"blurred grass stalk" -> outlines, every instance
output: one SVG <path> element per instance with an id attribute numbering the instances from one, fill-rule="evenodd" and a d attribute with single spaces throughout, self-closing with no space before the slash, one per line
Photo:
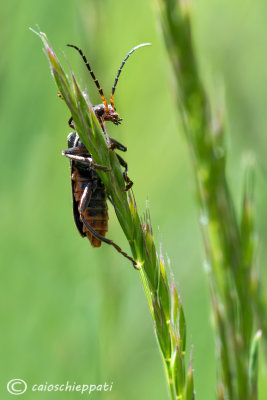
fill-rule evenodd
<path id="1" fill-rule="evenodd" d="M 246 400 L 257 400 L 257 356 L 260 331 L 255 332 L 254 308 L 257 302 L 258 279 L 254 264 L 255 247 L 253 193 L 253 170 L 248 166 L 245 178 L 242 211 L 240 221 L 237 216 L 226 178 L 226 150 L 224 142 L 224 126 L 219 114 L 214 116 L 199 71 L 192 39 L 189 0 L 158 0 L 161 24 L 168 53 L 173 67 L 177 91 L 178 111 L 182 119 L 190 152 L 195 175 L 198 199 L 201 210 L 200 221 L 205 247 L 212 305 L 216 335 L 216 345 L 218 369 L 217 399 Z"/>
<path id="2" fill-rule="evenodd" d="M 194 399 L 194 387 L 192 363 L 190 359 L 187 375 L 184 361 L 186 344 L 186 327 L 182 304 L 172 276 L 170 282 L 167 274 L 164 260 L 162 254 L 157 254 L 155 246 L 148 208 L 143 221 L 139 218 L 133 192 L 126 194 L 124 181 L 120 165 L 114 151 L 108 149 L 101 127 L 93 111 L 87 95 L 81 91 L 72 72 L 70 80 L 63 70 L 53 50 L 49 44 L 45 34 L 40 32 L 34 32 L 39 35 L 43 42 L 49 61 L 51 70 L 59 90 L 69 109 L 75 123 L 76 129 L 82 141 L 87 148 L 96 163 L 107 167 L 110 172 L 97 171 L 112 199 L 117 217 L 130 246 L 133 256 L 137 263 L 154 324 L 154 330 L 159 346 L 166 374 L 169 391 L 170 399 L 183 399 L 190 400 Z"/>

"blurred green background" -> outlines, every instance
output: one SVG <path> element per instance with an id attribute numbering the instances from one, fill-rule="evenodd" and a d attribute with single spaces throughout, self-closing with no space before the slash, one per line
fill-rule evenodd
<path id="1" fill-rule="evenodd" d="M 214 400 L 216 376 L 214 349 L 215 345 L 211 325 L 208 284 L 203 265 L 204 255 L 199 228 L 192 170 L 189 155 L 174 103 L 172 73 L 162 40 L 155 2 L 110 0 L 51 1 L 15 0 L 1 3 L 0 17 L 1 21 L 0 96 L 1 108 L 1 208 L 0 225 L 1 295 L 0 394 L 2 400 L 12 398 L 6 391 L 6 383 L 13 378 L 23 378 L 29 385 L 51 383 L 113 383 L 113 391 L 91 394 L 90 398 L 115 400 L 152 399 L 167 399 L 166 383 L 147 305 L 139 277 L 130 264 L 113 249 L 104 245 L 99 249 L 92 249 L 88 241 L 80 237 L 73 222 L 68 161 L 60 155 L 66 147 L 69 114 L 64 103 L 57 98 L 57 93 L 40 40 L 28 28 L 38 24 L 63 62 L 66 55 L 82 87 L 87 87 L 93 105 L 100 102 L 99 95 L 81 59 L 74 50 L 65 47 L 66 42 L 76 44 L 83 49 L 108 97 L 118 68 L 124 56 L 133 46 L 143 42 L 152 42 L 153 46 L 138 50 L 127 63 L 119 81 L 115 98 L 116 107 L 124 121 L 120 127 L 108 126 L 109 134 L 129 147 L 126 157 L 139 210 L 142 214 L 148 199 L 156 240 L 163 242 L 163 250 L 170 258 L 176 281 L 181 293 L 186 314 L 189 344 L 194 343 L 195 384 L 198 399 Z M 244 168 L 248 160 L 254 160 L 256 167 L 256 217 L 259 240 L 258 262 L 264 284 L 267 278 L 265 245 L 267 237 L 266 205 L 267 201 L 266 133 L 267 119 L 267 31 L 266 27 L 267 3 L 263 0 L 255 2 L 243 1 L 204 0 L 192 2 L 195 40 L 203 75 L 214 103 L 226 103 L 228 162 L 228 176 L 237 208 L 240 204 Z M 109 236 L 126 251 L 127 244 L 110 206 Z M 21 398 L 30 399 L 81 398 L 80 393 L 33 393 L 28 391 Z M 266 370 L 261 359 L 260 399 L 267 397 Z"/>

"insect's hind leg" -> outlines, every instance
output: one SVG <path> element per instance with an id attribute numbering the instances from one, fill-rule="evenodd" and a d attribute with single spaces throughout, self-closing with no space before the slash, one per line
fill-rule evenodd
<path id="1" fill-rule="evenodd" d="M 121 166 L 125 168 L 124 172 L 123 173 L 124 180 L 126 184 L 124 191 L 128 191 L 133 185 L 133 183 L 128 176 L 128 166 L 126 162 L 120 155 L 116 153 L 116 155 Z"/>
<path id="2" fill-rule="evenodd" d="M 84 215 L 89 204 L 92 194 L 95 189 L 96 185 L 96 181 L 92 181 L 94 182 L 89 182 L 85 188 L 80 201 L 78 209 L 79 209 L 80 217 L 82 221 L 86 228 L 90 231 L 93 236 L 102 241 L 112 246 L 121 254 L 132 262 L 135 269 L 139 270 L 139 269 L 135 260 L 126 253 L 116 244 L 111 240 L 106 238 L 99 234 L 90 226 L 86 220 Z"/>

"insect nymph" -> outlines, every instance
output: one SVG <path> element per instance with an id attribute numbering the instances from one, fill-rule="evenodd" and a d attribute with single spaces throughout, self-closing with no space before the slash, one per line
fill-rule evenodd
<path id="1" fill-rule="evenodd" d="M 107 171 L 105 167 L 96 164 L 76 132 L 71 132 L 68 137 L 68 149 L 63 151 L 62 154 L 70 159 L 71 167 L 72 192 L 73 202 L 73 212 L 74 218 L 78 231 L 84 238 L 86 235 L 93 247 L 100 247 L 103 242 L 112 245 L 119 252 L 127 258 L 131 260 L 136 268 L 136 263 L 132 258 L 122 251 L 120 247 L 111 240 L 105 237 L 108 227 L 108 211 L 107 202 L 108 196 L 105 187 L 97 173 L 97 170 Z M 102 103 L 93 107 L 94 112 L 101 126 L 107 141 L 108 146 L 112 150 L 116 149 L 124 152 L 128 149 L 123 145 L 114 139 L 110 138 L 106 134 L 104 123 L 107 121 L 113 122 L 116 126 L 120 124 L 122 120 L 116 110 L 114 103 L 114 95 L 118 80 L 125 62 L 134 51 L 139 48 L 150 44 L 144 43 L 133 48 L 124 58 L 118 71 L 111 92 L 110 104 L 107 102 L 102 89 L 82 51 L 77 46 L 68 44 L 67 46 L 72 47 L 79 52 L 97 87 L 100 95 L 102 99 Z M 129 190 L 133 184 L 127 175 L 128 169 L 127 164 L 120 155 L 116 154 L 119 162 L 124 169 L 123 175 L 125 183 L 125 191 Z M 76 128 L 71 116 L 69 123 L 70 127 L 74 129 Z"/>

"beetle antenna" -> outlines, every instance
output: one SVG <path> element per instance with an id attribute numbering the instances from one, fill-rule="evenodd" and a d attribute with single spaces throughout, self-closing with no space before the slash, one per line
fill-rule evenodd
<path id="1" fill-rule="evenodd" d="M 112 88 L 111 97 L 110 103 L 113 108 L 114 112 L 115 111 L 114 100 L 113 102 L 115 90 L 118 82 L 119 77 L 126 61 L 134 51 L 141 47 L 151 45 L 151 43 L 144 43 L 139 45 L 138 45 L 131 49 L 123 60 L 119 69 L 117 73 L 117 75 L 115 79 L 114 84 Z"/>
<path id="2" fill-rule="evenodd" d="M 108 105 L 102 89 L 91 68 L 86 58 L 81 49 L 76 46 L 71 44 L 67 44 L 68 47 L 71 47 L 77 50 L 81 56 L 86 66 L 98 89 L 99 93 L 101 97 L 106 110 L 107 112 L 108 110 Z"/>

